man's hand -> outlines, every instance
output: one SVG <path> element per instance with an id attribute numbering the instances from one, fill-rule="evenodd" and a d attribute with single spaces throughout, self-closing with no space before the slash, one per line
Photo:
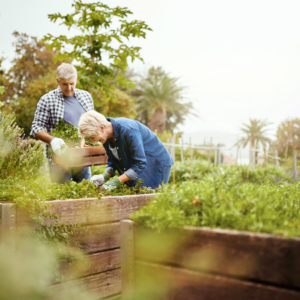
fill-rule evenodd
<path id="1" fill-rule="evenodd" d="M 98 187 L 102 185 L 110 178 L 109 174 L 105 172 L 104 174 L 98 175 L 94 175 L 91 177 L 91 181 L 93 182 L 96 187 Z"/>
<path id="2" fill-rule="evenodd" d="M 110 191 L 118 187 L 121 183 L 121 182 L 117 177 L 112 180 L 106 183 L 101 186 L 100 191 Z"/>
<path id="3" fill-rule="evenodd" d="M 53 151 L 56 155 L 60 155 L 62 154 L 61 151 L 61 147 L 64 145 L 66 145 L 63 139 L 59 138 L 53 138 L 50 143 L 51 146 Z"/>

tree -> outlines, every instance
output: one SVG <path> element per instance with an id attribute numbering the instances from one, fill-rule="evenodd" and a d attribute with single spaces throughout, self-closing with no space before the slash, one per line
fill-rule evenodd
<path id="1" fill-rule="evenodd" d="M 48 92 L 57 88 L 56 75 L 56 70 L 50 70 L 47 74 L 27 83 L 20 97 L 16 98 L 10 105 L 12 111 L 14 111 L 16 118 L 16 122 L 20 127 L 24 129 L 25 135 L 28 136 L 30 132 L 32 123 L 37 105 L 38 102 L 41 97 Z"/>
<path id="2" fill-rule="evenodd" d="M 272 141 L 266 134 L 269 129 L 265 127 L 271 124 L 265 120 L 251 119 L 250 117 L 250 124 L 248 125 L 243 123 L 244 127 L 240 128 L 241 130 L 245 135 L 239 139 L 239 144 L 245 147 L 249 144 L 250 144 L 250 163 L 251 161 L 251 150 L 256 149 L 258 151 L 260 143 L 263 147 L 264 153 L 266 160 L 266 149 L 267 145 L 272 143 Z M 259 152 L 255 152 L 255 161 L 257 164 L 258 153 Z"/>
<path id="3" fill-rule="evenodd" d="M 103 101 L 103 95 L 97 91 L 93 90 L 91 92 L 92 98 L 93 96 L 95 106 L 95 110 L 101 113 L 106 116 L 116 118 L 116 117 L 135 118 L 136 114 L 135 106 L 135 102 L 133 98 L 123 91 L 117 88 L 115 88 L 114 92 L 113 90 L 114 99 L 110 101 Z"/>
<path id="4" fill-rule="evenodd" d="M 186 116 L 192 114 L 193 106 L 191 102 L 185 102 L 183 97 L 184 87 L 178 84 L 178 78 L 171 78 L 161 67 L 157 68 L 153 67 L 149 69 L 147 77 L 141 80 L 138 84 L 138 88 L 135 92 L 137 104 L 138 119 L 152 130 L 161 133 L 166 129 L 169 131 L 173 131 L 177 125 L 184 122 Z"/>
<path id="5" fill-rule="evenodd" d="M 142 21 L 133 20 L 129 22 L 126 19 L 132 12 L 126 8 L 118 7 L 112 8 L 100 2 L 88 3 L 84 3 L 80 0 L 75 0 L 72 6 L 74 10 L 71 14 L 61 15 L 60 13 L 48 15 L 52 23 L 61 20 L 63 25 L 68 27 L 77 29 L 82 34 L 69 38 L 63 35 L 56 37 L 49 34 L 43 40 L 51 42 L 51 48 L 63 52 L 58 58 L 61 59 L 73 59 L 78 63 L 79 79 L 79 86 L 85 90 L 96 89 L 107 100 L 111 100 L 115 98 L 113 91 L 115 87 L 113 80 L 115 70 L 125 71 L 128 65 L 128 60 L 142 59 L 140 55 L 140 47 L 128 46 L 125 41 L 129 41 L 131 37 L 146 38 L 146 31 L 151 29 Z M 132 87 L 132 81 L 124 76 L 120 74 L 116 77 L 116 84 L 128 88 Z"/>
<path id="6" fill-rule="evenodd" d="M 23 93 L 29 83 L 37 79 L 46 75 L 50 72 L 56 69 L 59 63 L 54 64 L 53 61 L 58 52 L 53 52 L 46 48 L 46 44 L 37 38 L 23 33 L 14 32 L 13 34 L 16 39 L 14 43 L 16 56 L 12 61 L 12 66 L 7 72 L 3 72 L 3 75 L 0 74 L 0 79 L 5 87 L 5 92 L 0 99 L 5 102 L 5 111 L 11 111 L 15 108 L 19 101 L 18 98 L 23 96 Z M 16 122 L 20 125 L 17 118 Z"/>
<path id="7" fill-rule="evenodd" d="M 14 112 L 18 126 L 24 128 L 25 135 L 29 135 L 30 129 L 37 103 L 41 96 L 57 87 L 55 72 L 59 63 L 53 63 L 55 56 L 59 53 L 50 50 L 46 48 L 46 44 L 36 37 L 30 36 L 24 33 L 13 32 L 13 34 L 16 39 L 14 43 L 15 47 L 15 57 L 12 61 L 12 66 L 6 73 L 1 67 L 4 58 L 0 59 L 0 85 L 5 86 L 5 93 L 0 97 L 4 104 L 3 111 L 6 113 Z"/>
<path id="8" fill-rule="evenodd" d="M 285 159 L 286 158 L 294 153 L 292 152 L 300 149 L 300 121 L 299 117 L 294 119 L 289 119 L 282 122 L 279 126 L 277 132 L 277 139 L 276 144 L 278 151 L 279 155 L 284 155 Z"/>

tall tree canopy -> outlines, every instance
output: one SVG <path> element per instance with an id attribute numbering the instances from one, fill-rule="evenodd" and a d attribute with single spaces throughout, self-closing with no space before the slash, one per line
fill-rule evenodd
<path id="1" fill-rule="evenodd" d="M 293 151 L 298 150 L 300 150 L 300 121 L 299 117 L 294 119 L 289 119 L 282 122 L 279 126 L 277 132 L 277 139 L 276 143 L 278 150 L 279 155 L 283 155 L 286 157 L 290 155 L 292 155 Z"/>
<path id="2" fill-rule="evenodd" d="M 4 58 L 0 58 L 0 90 L 2 85 L 6 88 L 4 94 L 0 96 L 0 100 L 5 104 L 2 110 L 7 113 L 14 112 L 16 116 L 16 122 L 24 131 L 25 135 L 29 135 L 32 122 L 37 103 L 43 95 L 57 88 L 56 75 L 56 69 L 61 62 L 52 63 L 59 53 L 46 48 L 46 44 L 39 39 L 23 33 L 14 32 L 15 42 L 15 57 L 12 61 L 12 67 L 6 72 L 1 66 Z M 117 88 L 113 91 L 114 95 L 114 100 L 107 103 L 103 100 L 102 94 L 97 89 L 90 89 L 95 105 L 96 110 L 112 117 L 118 117 L 122 115 L 129 118 L 135 118 L 135 106 L 134 99 Z"/>
<path id="3" fill-rule="evenodd" d="M 267 128 L 271 123 L 267 122 L 267 120 L 263 120 L 253 119 L 250 118 L 250 123 L 248 124 L 243 123 L 243 127 L 239 128 L 244 135 L 239 139 L 239 144 L 245 147 L 249 144 L 251 149 L 258 149 L 261 144 L 265 153 L 266 149 L 267 145 L 272 143 L 272 140 L 267 136 L 267 132 L 271 129 Z M 259 153 L 255 152 L 255 160 L 257 161 L 258 154 Z"/>
<path id="4" fill-rule="evenodd" d="M 149 69 L 147 77 L 143 79 L 138 83 L 138 87 L 134 94 L 136 95 L 138 119 L 152 130 L 158 133 L 162 133 L 165 129 L 169 131 L 173 131 L 177 125 L 183 123 L 185 119 L 188 115 L 194 115 L 193 110 L 194 109 L 192 103 L 185 101 L 183 94 L 185 88 L 178 83 L 178 78 L 171 78 L 161 67 L 155 68 L 153 67 Z"/>
<path id="5" fill-rule="evenodd" d="M 71 28 L 75 28 L 80 34 L 69 38 L 64 35 L 56 37 L 49 34 L 43 39 L 50 42 L 52 49 L 64 52 L 57 58 L 62 59 L 66 58 L 73 59 L 78 63 L 79 79 L 79 86 L 84 89 L 98 91 L 107 100 L 115 99 L 115 94 L 113 91 L 115 88 L 114 79 L 116 80 L 116 85 L 128 88 L 132 87 L 132 81 L 124 76 L 121 73 L 114 77 L 115 70 L 125 71 L 128 65 L 128 60 L 142 59 L 140 55 L 140 47 L 130 46 L 128 43 L 130 38 L 146 37 L 146 31 L 151 30 L 143 21 L 127 21 L 128 16 L 133 13 L 126 8 L 118 7 L 112 8 L 100 2 L 84 3 L 80 0 L 75 0 L 72 5 L 73 9 L 72 13 L 65 15 L 58 13 L 49 15 L 50 20 L 54 22 L 61 20 L 61 24 Z"/>
<path id="6" fill-rule="evenodd" d="M 15 41 L 13 44 L 15 47 L 15 57 L 12 61 L 12 67 L 4 74 L 5 82 L 4 84 L 6 88 L 2 100 L 9 100 L 9 103 L 13 103 L 15 99 L 21 96 L 28 83 L 47 74 L 52 70 L 56 69 L 59 63 L 54 64 L 53 61 L 58 52 L 52 51 L 46 48 L 46 44 L 36 37 L 30 36 L 24 33 L 14 32 Z"/>

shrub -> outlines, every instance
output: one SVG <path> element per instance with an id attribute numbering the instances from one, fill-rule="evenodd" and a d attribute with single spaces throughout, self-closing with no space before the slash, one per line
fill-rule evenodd
<path id="1" fill-rule="evenodd" d="M 17 176 L 22 178 L 35 177 L 39 174 L 39 170 L 45 161 L 44 151 L 44 147 L 43 143 L 29 138 L 25 138 L 23 134 L 23 130 L 16 125 L 14 115 L 0 116 L 0 142 L 1 146 L 0 151 L 0 167 L 1 171 L 0 176 L 0 180 L 9 176 Z"/>
<path id="2" fill-rule="evenodd" d="M 165 192 L 156 196 L 155 201 L 131 215 L 135 222 L 144 226 L 161 230 L 174 227 L 181 228 L 187 225 L 233 229 L 282 235 L 288 237 L 300 237 L 300 206 L 298 194 L 299 184 L 286 182 L 275 183 L 269 177 L 270 169 L 264 169 L 253 170 L 249 174 L 249 181 L 245 179 L 246 168 L 235 168 L 221 168 L 216 172 L 207 175 L 198 181 L 182 182 L 175 190 L 170 187 L 165 187 Z M 281 176 L 281 171 L 272 167 Z"/>

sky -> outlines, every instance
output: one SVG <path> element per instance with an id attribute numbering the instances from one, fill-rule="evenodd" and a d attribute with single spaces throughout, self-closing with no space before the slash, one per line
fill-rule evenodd
<path id="1" fill-rule="evenodd" d="M 284 119 L 300 117 L 300 0 L 151 0 L 112 0 L 103 2 L 112 6 L 128 7 L 133 13 L 131 18 L 145 21 L 154 31 L 147 33 L 146 40 L 134 40 L 132 44 L 142 47 L 141 54 L 144 60 L 144 64 L 137 62 L 130 66 L 139 72 L 145 72 L 151 66 L 160 66 L 173 77 L 178 77 L 180 84 L 186 87 L 185 96 L 189 101 L 193 101 L 197 117 L 190 117 L 178 130 L 190 133 L 200 131 L 218 131 L 237 135 L 242 124 L 249 122 L 249 118 L 266 119 L 272 123 L 270 133 L 275 134 L 278 126 Z M 13 57 L 13 31 L 25 32 L 30 35 L 41 37 L 48 33 L 55 35 L 66 34 L 66 28 L 50 22 L 47 15 L 53 13 L 70 13 L 72 0 L 12 0 L 8 1 L 0 0 L 0 54 L 8 58 L 5 66 L 9 68 L 9 62 Z"/>

